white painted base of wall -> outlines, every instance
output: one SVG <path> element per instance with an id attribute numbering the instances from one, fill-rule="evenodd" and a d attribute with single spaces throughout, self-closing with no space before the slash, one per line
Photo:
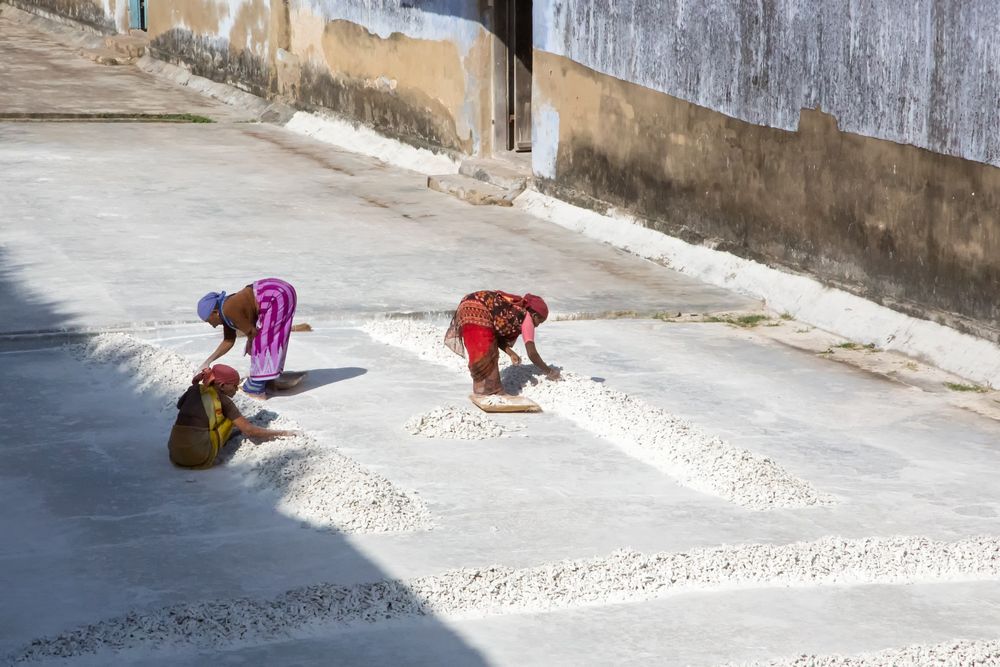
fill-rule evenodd
<path id="1" fill-rule="evenodd" d="M 301 111 L 296 113 L 285 126 L 287 129 L 346 150 L 374 157 L 392 165 L 429 175 L 448 174 L 458 173 L 460 162 L 447 155 L 412 146 L 385 136 L 365 126 L 330 115 L 320 115 Z"/>
<path id="2" fill-rule="evenodd" d="M 911 317 L 844 291 L 826 286 L 809 277 L 787 273 L 754 261 L 703 246 L 693 245 L 648 228 L 628 215 L 612 211 L 610 216 L 575 206 L 529 189 L 514 202 L 515 207 L 543 219 L 715 285 L 735 290 L 763 301 L 775 313 L 790 313 L 795 319 L 863 344 L 876 343 L 878 347 L 898 351 L 979 383 L 1000 387 L 1000 347 L 990 342 L 929 321 Z"/>

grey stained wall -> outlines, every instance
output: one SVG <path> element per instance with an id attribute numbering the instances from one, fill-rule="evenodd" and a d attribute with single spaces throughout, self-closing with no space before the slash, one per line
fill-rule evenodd
<path id="1" fill-rule="evenodd" d="M 605 74 L 657 90 L 752 123 L 795 131 L 801 108 L 819 109 L 836 117 L 843 131 L 894 141 L 1000 166 L 1000 3 L 996 0 L 535 0 L 536 47 L 566 57 Z"/>

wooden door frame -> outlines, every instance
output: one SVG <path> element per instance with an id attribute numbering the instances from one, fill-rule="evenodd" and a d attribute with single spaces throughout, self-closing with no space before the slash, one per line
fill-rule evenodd
<path id="1" fill-rule="evenodd" d="M 492 12 L 490 17 L 492 25 L 492 124 L 493 153 L 503 153 L 516 150 L 514 131 L 511 116 L 514 112 L 514 104 L 510 82 L 514 49 L 513 36 L 511 25 L 512 7 L 518 0 L 491 0 Z"/>
<path id="2" fill-rule="evenodd" d="M 492 0 L 493 11 L 492 16 L 493 37 L 492 42 L 493 69 L 492 76 L 492 111 L 493 153 L 507 152 L 510 140 L 508 92 L 508 5 L 511 0 Z"/>

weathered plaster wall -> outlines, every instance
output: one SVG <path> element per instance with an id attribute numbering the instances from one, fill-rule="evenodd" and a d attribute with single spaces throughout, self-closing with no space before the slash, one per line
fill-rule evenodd
<path id="1" fill-rule="evenodd" d="M 752 123 L 790 130 L 796 129 L 801 108 L 819 109 L 836 117 L 843 131 L 915 145 L 939 152 L 1000 165 L 1000 125 L 997 121 L 1000 93 L 1000 4 L 994 0 L 831 0 L 615 0 L 535 0 L 535 47 L 573 60 L 602 73 L 651 88 Z"/>
<path id="2" fill-rule="evenodd" d="M 290 57 L 282 67 L 280 88 L 307 105 L 330 108 L 359 119 L 387 134 L 407 136 L 421 144 L 441 146 L 465 153 L 478 153 L 490 150 L 490 35 L 477 18 L 463 17 L 463 13 L 480 16 L 475 2 L 456 3 L 450 15 L 438 14 L 416 7 L 402 7 L 397 3 L 293 2 L 290 11 Z"/>
<path id="3" fill-rule="evenodd" d="M 610 203 L 638 213 L 664 232 L 719 245 L 736 253 L 807 272 L 888 305 L 1000 340 L 1000 214 L 1000 4 L 993 0 L 715 0 L 616 0 L 535 0 L 536 65 L 533 166 L 544 190 L 599 206 Z"/>
<path id="4" fill-rule="evenodd" d="M 218 81 L 226 82 L 258 95 L 267 96 L 272 90 L 273 53 L 270 38 L 272 7 L 281 5 L 283 0 L 173 0 L 169 3 L 151 2 L 147 11 L 148 33 L 151 40 L 150 47 L 154 55 L 160 58 L 187 66 L 196 74 Z"/>
<path id="5" fill-rule="evenodd" d="M 418 145 L 475 153 L 490 150 L 490 36 L 482 23 L 485 10 L 477 1 L 408 3 L 347 0 L 179 0 L 169 3 L 152 3 L 148 23 L 156 55 L 188 66 L 200 75 L 237 85 L 255 93 L 284 99 L 303 108 L 324 108 L 352 117 L 380 131 Z"/>
<path id="6" fill-rule="evenodd" d="M 109 34 L 127 29 L 127 0 L 5 0 L 12 5 L 27 11 L 32 11 L 69 19 L 86 25 L 99 31 Z M 126 17 L 123 25 L 121 21 L 122 16 Z"/>
<path id="7" fill-rule="evenodd" d="M 804 109 L 794 132 L 747 122 L 599 72 L 559 56 L 536 50 L 535 73 L 536 108 L 547 110 L 537 122 L 544 126 L 550 171 L 538 173 L 540 189 L 578 203 L 601 206 L 604 202 L 636 212 L 654 228 L 696 242 L 706 242 L 737 254 L 804 271 L 890 306 L 992 337 L 1000 328 L 1000 219 L 1000 168 L 903 144 L 841 131 L 832 115 Z"/>

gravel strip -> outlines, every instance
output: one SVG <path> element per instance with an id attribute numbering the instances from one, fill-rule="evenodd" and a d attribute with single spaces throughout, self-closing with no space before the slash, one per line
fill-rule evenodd
<path id="1" fill-rule="evenodd" d="M 734 446 L 688 422 L 627 394 L 609 389 L 602 384 L 571 373 L 564 373 L 561 383 L 545 380 L 532 364 L 504 368 L 502 381 L 509 392 L 531 398 L 545 410 L 567 418 L 586 430 L 615 444 L 631 456 L 657 468 L 689 488 L 720 497 L 751 510 L 804 507 L 832 504 L 832 498 L 815 490 L 809 483 L 790 474 L 771 459 Z M 420 358 L 467 373 L 466 361 L 443 346 L 443 328 L 422 322 L 402 320 L 378 320 L 365 324 L 363 329 L 375 340 L 416 353 Z"/>
<path id="2" fill-rule="evenodd" d="M 125 649 L 176 646 L 209 648 L 232 643 L 249 644 L 287 637 L 308 626 L 368 623 L 425 615 L 473 617 L 524 612 L 541 612 L 592 605 L 648 600 L 690 590 L 713 591 L 743 587 L 773 587 L 926 583 L 947 581 L 1000 579 L 1000 538 L 980 537 L 946 543 L 919 537 L 849 539 L 829 537 L 815 541 L 780 545 L 757 544 L 699 549 L 686 552 L 647 554 L 624 550 L 599 558 L 555 562 L 518 570 L 505 567 L 465 568 L 405 581 L 392 580 L 349 586 L 322 584 L 293 589 L 270 599 L 243 598 L 174 605 L 146 612 L 136 612 L 79 628 L 56 637 L 37 639 L 10 658 L 16 662 Z"/>
<path id="3" fill-rule="evenodd" d="M 813 655 L 803 655 L 792 658 L 774 660 L 763 662 L 742 663 L 744 667 L 922 667 L 930 665 L 942 667 L 958 667 L 1000 665 L 1000 641 L 994 640 L 984 641 L 955 640 L 931 645 L 916 645 L 850 656 L 832 655 L 821 656 Z"/>
<path id="4" fill-rule="evenodd" d="M 226 467 L 247 473 L 257 488 L 280 494 L 279 508 L 287 514 L 315 526 L 347 533 L 371 533 L 420 530 L 432 527 L 429 512 L 421 500 L 396 488 L 389 480 L 366 469 L 328 445 L 322 445 L 305 433 L 291 437 L 279 438 L 256 444 L 240 435 L 230 441 L 222 454 Z M 111 333 L 98 335 L 77 349 L 87 362 L 113 365 L 133 379 L 138 391 L 162 398 L 161 410 L 174 413 L 177 399 L 189 387 L 197 368 L 181 356 L 128 334 Z M 233 400 L 250 422 L 278 429 L 299 429 L 298 425 L 268 409 L 262 409 L 259 402 L 238 392 Z M 166 436 L 164 432 L 164 457 Z"/>

